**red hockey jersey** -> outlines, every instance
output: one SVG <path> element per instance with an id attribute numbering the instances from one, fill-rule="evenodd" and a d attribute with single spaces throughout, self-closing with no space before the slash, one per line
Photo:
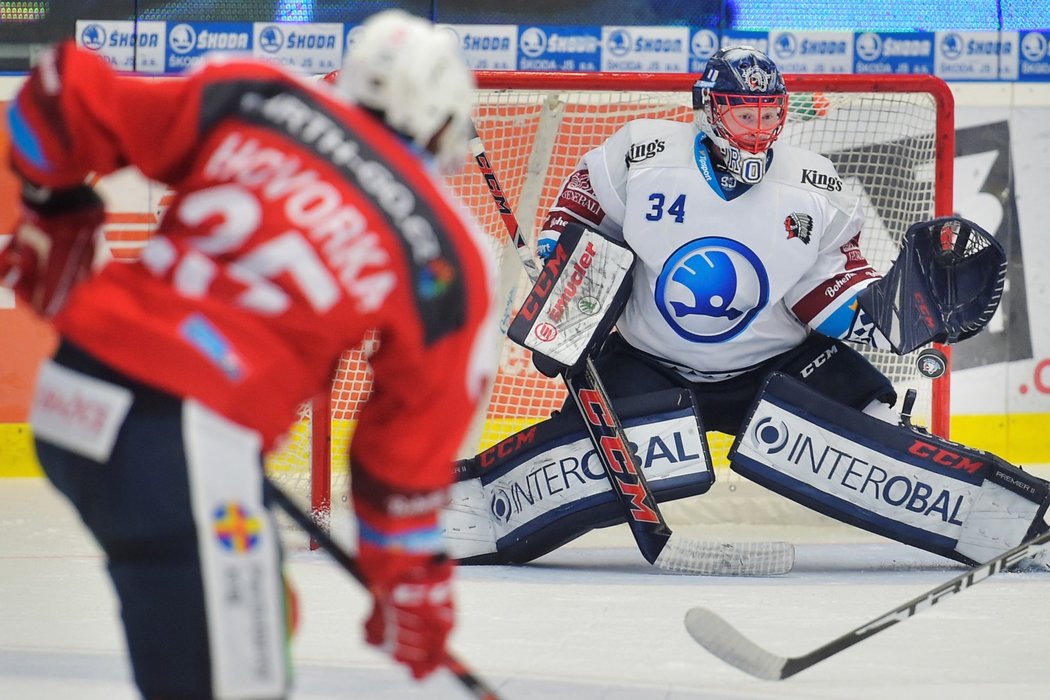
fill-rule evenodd
<path id="1" fill-rule="evenodd" d="M 105 174 L 129 165 L 174 189 L 175 197 L 138 263 L 109 265 L 76 290 L 54 323 L 64 337 L 131 377 L 179 396 L 192 397 L 240 424 L 260 431 L 269 447 L 291 424 L 301 401 L 326 392 L 341 351 L 358 345 L 370 328 L 379 331 L 379 349 L 371 359 L 375 390 L 360 415 L 353 442 L 354 468 L 405 492 L 434 490 L 451 481 L 450 464 L 491 374 L 490 273 L 484 245 L 467 215 L 408 145 L 370 114 L 342 101 L 325 85 L 308 84 L 272 65 L 252 62 L 214 63 L 182 79 L 147 79 L 116 75 L 100 58 L 67 44 L 48 56 L 13 105 L 14 167 L 35 184 L 57 187 L 80 183 L 89 172 Z"/>

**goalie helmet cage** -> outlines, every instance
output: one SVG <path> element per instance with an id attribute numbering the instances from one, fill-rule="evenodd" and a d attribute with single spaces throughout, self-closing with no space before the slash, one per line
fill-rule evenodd
<path id="1" fill-rule="evenodd" d="M 862 198 L 867 213 L 861 248 L 878 271 L 885 273 L 896 256 L 900 238 L 913 222 L 951 214 L 954 147 L 954 102 L 948 86 L 937 77 L 922 75 L 788 75 L 789 122 L 779 139 L 820 152 L 833 162 L 845 185 Z M 695 74 L 605 73 L 572 73 L 479 71 L 475 124 L 493 168 L 530 244 L 561 185 L 583 155 L 629 120 L 641 118 L 692 120 L 691 89 Z M 370 381 L 366 358 L 373 343 L 367 340 L 363 347 L 346 353 L 336 374 L 331 395 L 305 407 L 285 449 L 268 459 L 269 474 L 324 520 L 333 502 L 346 502 L 347 453 L 356 413 L 369 391 Z M 499 350 L 499 370 L 485 414 L 464 446 L 464 457 L 546 417 L 561 405 L 566 393 L 562 382 L 535 373 L 527 351 L 505 340 Z M 501 330 L 505 330 L 530 285 L 510 244 L 498 207 L 475 165 L 471 164 L 448 181 L 491 238 L 500 276 Z M 908 387 L 919 391 L 913 421 L 947 438 L 949 429 L 950 373 L 932 382 L 916 373 L 914 356 L 898 357 L 887 352 L 864 351 L 894 383 L 902 400 Z M 711 433 L 716 468 L 723 467 L 730 439 Z"/>

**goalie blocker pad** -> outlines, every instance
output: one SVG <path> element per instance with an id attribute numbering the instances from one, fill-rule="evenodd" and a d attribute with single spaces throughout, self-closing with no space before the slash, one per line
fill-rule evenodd
<path id="1" fill-rule="evenodd" d="M 580 417 L 574 412 L 564 413 L 514 434 L 474 457 L 457 463 L 457 480 L 450 492 L 450 501 L 440 515 L 448 554 L 464 563 L 481 564 L 524 563 L 545 554 L 591 530 L 625 522 L 623 510 L 611 490 L 607 476 Z M 714 481 L 708 445 L 691 392 L 680 388 L 612 401 L 614 409 L 620 417 L 656 500 L 662 502 L 705 493 Z"/>
<path id="2" fill-rule="evenodd" d="M 531 350 L 536 369 L 548 377 L 555 377 L 567 369 L 573 373 L 581 368 L 585 360 L 604 340 L 616 322 L 630 292 L 630 275 L 636 257 L 627 247 L 573 222 L 567 226 L 528 296 L 509 328 L 507 335 L 512 341 Z"/>
<path id="3" fill-rule="evenodd" d="M 892 425 L 828 400 L 793 378 L 775 372 L 767 381 L 729 454 L 731 465 L 736 472 L 792 500 L 831 517 L 893 539 L 971 565 L 987 561 L 1047 529 L 1044 519 L 1050 497 L 1050 485 L 993 455 L 924 433 Z"/>

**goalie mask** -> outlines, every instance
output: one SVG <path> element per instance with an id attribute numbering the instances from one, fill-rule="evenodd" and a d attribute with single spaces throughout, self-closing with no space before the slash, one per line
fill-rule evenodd
<path id="1" fill-rule="evenodd" d="M 703 75 L 693 86 L 693 104 L 698 128 L 707 136 L 717 150 L 725 168 L 737 180 L 746 184 L 757 184 L 765 174 L 769 149 L 782 131 L 787 115 L 787 93 L 781 73 L 773 61 L 760 51 L 750 47 L 734 47 L 717 51 L 707 62 Z"/>

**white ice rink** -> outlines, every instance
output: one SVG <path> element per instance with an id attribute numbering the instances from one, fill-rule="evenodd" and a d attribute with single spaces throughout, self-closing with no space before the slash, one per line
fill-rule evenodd
<path id="1" fill-rule="evenodd" d="M 761 645 L 781 655 L 798 656 L 899 605 L 965 570 L 959 565 L 846 528 L 781 530 L 774 536 L 799 542 L 797 568 L 787 576 L 763 579 L 707 578 L 664 573 L 645 564 L 622 527 L 587 537 L 531 566 L 459 569 L 460 624 L 452 642 L 456 653 L 507 699 L 674 700 L 769 698 L 914 700 L 1050 698 L 1050 573 L 1001 574 L 784 682 L 757 681 L 711 656 L 686 635 L 682 621 L 685 610 L 698 604 L 716 610 Z M 137 697 L 129 680 L 115 604 L 97 547 L 86 538 L 74 514 L 42 480 L 0 480 L 0 700 L 124 700 Z M 366 612 L 366 597 L 342 570 L 320 553 L 291 553 L 290 574 L 300 593 L 303 622 L 292 649 L 298 673 L 294 700 L 470 697 L 447 675 L 420 685 L 360 642 L 360 623 Z M 753 539 L 770 533 L 718 531 L 710 539 Z"/>

